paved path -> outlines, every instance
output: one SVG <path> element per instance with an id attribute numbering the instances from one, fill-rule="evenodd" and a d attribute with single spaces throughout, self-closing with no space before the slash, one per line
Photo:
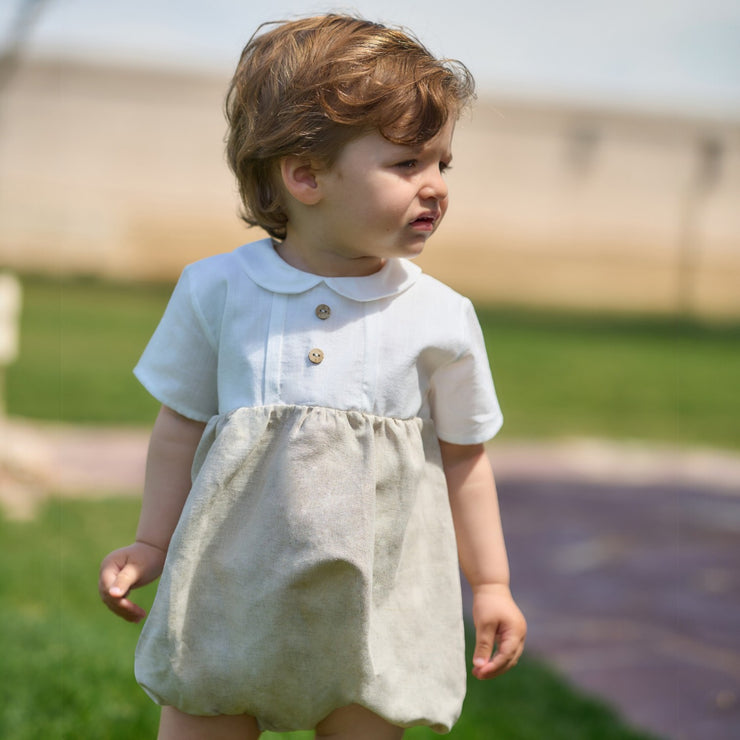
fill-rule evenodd
<path id="1" fill-rule="evenodd" d="M 633 486 L 561 480 L 549 481 L 506 478 L 499 480 L 501 503 L 511 563 L 514 590 L 529 621 L 529 649 L 540 654 L 583 689 L 606 698 L 634 723 L 673 740 L 740 740 L 740 496 L 689 486 L 654 484 Z"/>
<path id="2" fill-rule="evenodd" d="M 600 696 L 619 709 L 629 721 L 672 740 L 735 740 L 740 734 L 740 456 L 707 451 L 681 451 L 573 440 L 548 445 L 494 444 L 491 453 L 497 473 L 515 593 L 529 620 L 528 650 L 545 658 L 581 688 Z M 147 432 L 30 425 L 17 422 L 0 424 L 0 501 L 11 516 L 29 517 L 50 489 L 61 494 L 100 496 L 116 492 L 137 494 L 143 477 Z"/>

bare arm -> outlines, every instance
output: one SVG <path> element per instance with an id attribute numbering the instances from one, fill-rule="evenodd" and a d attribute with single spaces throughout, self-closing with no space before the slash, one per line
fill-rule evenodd
<path id="1" fill-rule="evenodd" d="M 104 602 L 115 613 L 129 621 L 140 621 L 145 615 L 144 610 L 127 598 L 130 589 L 145 585 L 158 577 L 161 573 L 170 539 L 179 519 L 191 485 L 190 473 L 194 454 L 203 432 L 205 424 L 185 418 L 163 405 L 154 425 L 149 445 L 142 506 L 135 542 L 108 555 L 101 564 L 99 591 Z"/>
<path id="2" fill-rule="evenodd" d="M 142 508 L 136 535 L 136 541 L 151 545 L 166 552 L 191 486 L 191 468 L 195 452 L 206 424 L 183 417 L 164 405 L 160 411 L 153 429 L 148 451 Z"/>
<path id="3" fill-rule="evenodd" d="M 444 471 L 446 476 L 461 566 L 473 592 L 473 614 L 476 630 L 476 646 L 473 658 L 473 673 L 478 679 L 491 678 L 504 672 L 517 663 L 522 651 L 527 625 L 509 590 L 509 570 L 493 473 L 483 445 L 456 445 L 440 441 Z"/>

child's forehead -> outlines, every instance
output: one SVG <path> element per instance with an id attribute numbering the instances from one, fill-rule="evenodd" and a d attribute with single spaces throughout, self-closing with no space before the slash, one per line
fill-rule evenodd
<path id="1" fill-rule="evenodd" d="M 376 129 L 363 132 L 343 146 L 342 150 L 351 145 L 355 148 L 382 153 L 404 153 L 419 154 L 433 150 L 442 150 L 448 152 L 451 148 L 454 131 L 454 121 L 448 121 L 433 137 L 419 142 L 395 142 L 381 131 Z"/>
<path id="2" fill-rule="evenodd" d="M 428 152 L 440 152 L 447 157 L 451 157 L 451 151 L 455 127 L 455 120 L 448 120 L 433 137 L 417 142 L 406 143 L 402 142 L 394 142 L 386 137 L 380 136 L 388 145 L 390 149 L 400 152 L 407 152 L 421 155 Z"/>

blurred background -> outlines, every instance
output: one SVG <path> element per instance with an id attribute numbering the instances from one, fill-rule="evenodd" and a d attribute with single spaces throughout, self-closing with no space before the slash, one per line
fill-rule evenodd
<path id="1" fill-rule="evenodd" d="M 621 2 L 458 2 L 452 15 L 446 4 L 376 1 L 353 5 L 367 17 L 410 27 L 437 54 L 464 60 L 478 80 L 480 102 L 459 127 L 451 182 L 453 198 L 447 222 L 423 260 L 425 267 L 479 300 L 511 303 L 740 316 L 740 10 L 733 0 Z M 6 49 L 22 36 L 23 62 L 5 66 L 0 113 L 0 262 L 21 271 L 79 272 L 118 278 L 174 279 L 185 262 L 257 237 L 240 226 L 232 178 L 224 165 L 222 101 L 226 84 L 247 36 L 262 21 L 330 8 L 326 3 L 276 2 L 267 7 L 236 0 L 180 3 L 174 15 L 167 3 L 141 0 L 120 4 L 34 0 L 24 4 L 36 10 L 23 21 L 21 0 L 7 0 L 0 11 L 0 26 Z"/>
<path id="2" fill-rule="evenodd" d="M 6 415 L 0 419 L 0 544 L 8 566 L 0 580 L 1 648 L 10 678 L 0 694 L 0 736 L 133 738 L 149 735 L 157 717 L 132 683 L 130 660 L 136 635 L 110 622 L 91 587 L 100 557 L 129 538 L 135 526 L 146 439 L 157 406 L 132 379 L 131 369 L 160 316 L 182 265 L 262 237 L 238 220 L 238 199 L 223 153 L 225 90 L 244 43 L 261 22 L 330 10 L 357 12 L 370 19 L 410 28 L 437 55 L 463 60 L 478 80 L 478 102 L 457 126 L 449 215 L 419 261 L 426 270 L 475 300 L 507 422 L 493 446 L 516 595 L 530 620 L 530 659 L 488 691 L 475 683 L 455 738 L 674 738 L 718 740 L 740 737 L 740 392 L 740 4 L 735 0 L 522 0 L 518 1 L 360 0 L 345 6 L 310 1 L 165 0 L 3 0 L 0 13 L 0 393 Z"/>

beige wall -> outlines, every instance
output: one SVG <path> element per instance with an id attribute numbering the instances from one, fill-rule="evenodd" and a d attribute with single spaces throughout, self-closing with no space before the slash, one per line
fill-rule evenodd
<path id="1" fill-rule="evenodd" d="M 482 101 L 458 127 L 451 183 L 452 201 L 448 219 L 421 259 L 426 269 L 477 299 L 562 306 L 672 311 L 682 306 L 701 313 L 740 316 L 740 123 L 516 103 Z M 241 226 L 232 180 L 223 159 L 224 120 L 220 109 L 227 79 L 59 65 L 23 67 L 0 99 L 0 264 L 20 270 L 91 273 L 124 278 L 174 278 L 185 263 L 259 237 Z M 718 171 L 712 175 L 712 155 L 719 150 Z"/>

